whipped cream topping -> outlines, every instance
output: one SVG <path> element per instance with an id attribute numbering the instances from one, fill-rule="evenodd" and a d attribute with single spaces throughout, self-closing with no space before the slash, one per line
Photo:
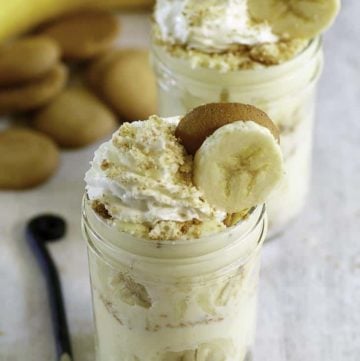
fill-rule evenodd
<path id="1" fill-rule="evenodd" d="M 222 221 L 226 216 L 225 212 L 212 208 L 203 198 L 203 194 L 192 184 L 192 157 L 186 154 L 184 147 L 179 143 L 174 134 L 179 117 L 163 119 L 153 115 L 149 120 L 124 123 L 109 141 L 100 146 L 96 152 L 90 168 L 85 177 L 87 194 L 90 199 L 98 201 L 102 203 L 113 220 L 137 224 L 153 225 L 161 221 L 169 221 L 184 222 L 192 220 L 206 221 L 211 220 Z"/>
<path id="2" fill-rule="evenodd" d="M 183 44 L 190 48 L 196 49 L 206 52 L 219 52 L 227 50 L 234 45 L 252 45 L 277 42 L 278 37 L 272 33 L 271 28 L 267 23 L 254 23 L 250 18 L 248 10 L 247 0 L 157 0 L 154 14 L 155 20 L 159 28 L 160 34 L 163 40 L 173 44 Z"/>

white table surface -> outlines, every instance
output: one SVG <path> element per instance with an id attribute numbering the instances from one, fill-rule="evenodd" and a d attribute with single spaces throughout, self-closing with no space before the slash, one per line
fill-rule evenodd
<path id="1" fill-rule="evenodd" d="M 326 66 L 320 85 L 315 140 L 312 188 L 305 211 L 280 238 L 264 245 L 260 290 L 258 326 L 255 361 L 360 361 L 360 124 L 360 44 L 359 1 L 345 0 L 342 11 L 335 26 L 325 36 Z M 68 220 L 68 233 L 63 242 L 49 246 L 60 270 L 64 289 L 75 361 L 93 361 L 92 318 L 85 243 L 82 239 L 80 228 L 80 203 L 84 187 L 83 176 L 97 144 L 83 150 L 62 152 L 61 167 L 57 175 L 48 183 L 34 190 L 23 192 L 0 192 L 0 361 L 54 361 L 54 349 L 44 283 L 39 270 L 24 240 L 24 222 L 32 216 L 41 212 L 57 212 Z M 147 46 L 149 39 L 149 24 L 145 15 L 127 15 L 122 17 L 123 27 L 121 45 Z"/>

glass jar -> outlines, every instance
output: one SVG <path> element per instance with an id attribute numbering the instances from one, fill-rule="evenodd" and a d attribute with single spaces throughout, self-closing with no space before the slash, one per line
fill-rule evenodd
<path id="1" fill-rule="evenodd" d="M 84 236 L 88 243 L 88 249 L 96 335 L 96 361 L 103 361 L 247 361 L 251 360 L 251 349 L 254 339 L 256 316 L 257 290 L 260 261 L 260 250 L 266 234 L 267 226 L 264 206 L 256 207 L 246 219 L 220 233 L 197 239 L 182 241 L 156 241 L 140 239 L 119 231 L 113 226 L 109 226 L 99 218 L 85 199 L 83 205 L 82 227 Z"/>
<path id="2" fill-rule="evenodd" d="M 269 233 L 273 235 L 282 230 L 284 226 L 300 212 L 304 205 L 309 185 L 316 84 L 321 73 L 323 62 L 322 42 L 320 38 L 315 38 L 301 54 L 289 61 L 279 65 L 261 68 L 222 72 L 212 69 L 200 68 L 192 69 L 190 60 L 172 57 L 162 46 L 153 45 L 152 52 L 152 61 L 157 77 L 159 96 L 159 112 L 161 116 L 171 116 L 184 114 L 194 107 L 202 104 L 214 102 L 238 102 L 251 104 L 265 111 L 281 130 L 281 145 L 284 157 L 286 174 L 283 181 L 272 195 L 267 204 L 269 220 Z"/>

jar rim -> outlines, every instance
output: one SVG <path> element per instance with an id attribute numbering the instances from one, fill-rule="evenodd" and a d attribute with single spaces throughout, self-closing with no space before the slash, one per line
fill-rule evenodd
<path id="1" fill-rule="evenodd" d="M 176 240 L 164 240 L 156 241 L 149 239 L 144 239 L 116 229 L 116 239 L 127 239 L 132 246 L 130 251 L 125 247 L 123 242 L 117 242 L 112 239 L 104 239 L 104 236 L 97 231 L 89 218 L 88 211 L 92 212 L 92 218 L 98 221 L 100 225 L 110 232 L 114 230 L 113 226 L 108 224 L 102 220 L 90 206 L 85 192 L 82 204 L 82 218 L 84 225 L 87 229 L 98 242 L 110 252 L 124 251 L 140 257 L 151 258 L 160 258 L 152 255 L 156 249 L 157 253 L 168 254 L 175 252 L 178 258 L 191 258 L 208 255 L 222 249 L 221 242 L 216 242 L 219 239 L 229 239 L 230 235 L 244 227 L 244 232 L 236 238 L 236 244 L 244 243 L 250 234 L 256 229 L 266 216 L 266 208 L 265 204 L 260 205 L 253 208 L 250 215 L 246 220 L 240 220 L 238 223 L 219 232 L 209 234 L 199 238 L 194 239 Z M 207 252 L 199 254 L 190 253 L 188 249 L 204 246 L 208 244 Z M 257 215 L 256 220 L 251 223 L 250 219 Z M 235 242 L 230 242 L 226 245 L 230 246 Z M 159 257 L 169 259 L 174 257 Z M 167 251 L 158 252 L 165 249 Z"/>
<path id="2" fill-rule="evenodd" d="M 277 77 L 279 72 L 296 67 L 308 56 L 310 59 L 317 54 L 322 48 L 322 38 L 320 35 L 309 40 L 309 42 L 305 48 L 295 56 L 289 60 L 279 64 L 250 69 L 236 69 L 223 72 L 217 69 L 204 67 L 200 66 L 192 68 L 190 60 L 173 56 L 164 49 L 164 47 L 154 42 L 151 43 L 152 56 L 160 65 L 163 70 L 167 68 L 167 71 L 176 71 L 180 76 L 191 79 L 194 83 L 201 82 L 201 78 L 206 74 L 215 76 L 214 81 L 219 74 L 222 76 L 230 79 L 240 73 L 245 78 L 249 77 L 249 81 L 254 86 L 253 74 L 262 72 L 264 82 L 268 74 L 270 82 L 273 77 Z M 190 77 L 189 72 L 192 72 Z"/>

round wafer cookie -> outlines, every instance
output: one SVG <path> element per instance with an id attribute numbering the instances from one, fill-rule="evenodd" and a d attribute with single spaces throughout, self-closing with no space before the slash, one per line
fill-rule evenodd
<path id="1" fill-rule="evenodd" d="M 56 171 L 59 161 L 59 152 L 54 142 L 45 135 L 33 130 L 25 128 L 11 128 L 4 131 L 0 132 L 0 189 L 24 189 L 36 186 L 48 179 Z"/>

